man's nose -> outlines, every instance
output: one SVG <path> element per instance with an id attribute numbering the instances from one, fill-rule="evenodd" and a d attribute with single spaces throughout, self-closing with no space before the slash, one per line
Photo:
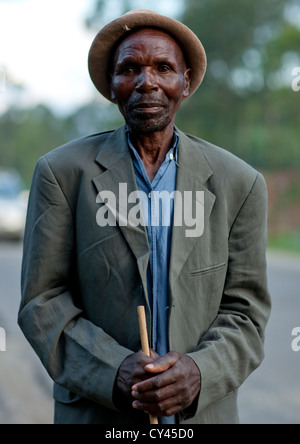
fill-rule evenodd
<path id="1" fill-rule="evenodd" d="M 155 75 L 154 74 L 150 68 L 144 67 L 146 68 L 142 68 L 139 74 L 138 81 L 136 86 L 136 90 L 139 92 L 143 92 L 143 93 L 155 90 L 158 88 Z"/>

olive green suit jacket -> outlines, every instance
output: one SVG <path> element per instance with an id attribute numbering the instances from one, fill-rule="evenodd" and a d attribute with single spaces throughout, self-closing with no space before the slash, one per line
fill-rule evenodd
<path id="1" fill-rule="evenodd" d="M 97 194 L 106 189 L 119 196 L 119 183 L 127 183 L 129 194 L 137 189 L 131 157 L 126 140 L 125 126 L 115 131 L 99 134 L 74 141 L 53 151 L 39 160 L 34 175 L 31 189 L 24 245 L 22 276 L 22 298 L 19 315 L 19 325 L 54 381 L 55 423 L 96 423 L 113 424 L 148 423 L 148 415 L 132 410 L 118 411 L 113 390 L 117 371 L 124 359 L 141 348 L 137 316 L 137 305 L 145 305 L 149 332 L 151 332 L 151 314 L 147 292 L 147 270 L 149 259 L 149 247 L 145 227 L 121 224 L 117 213 L 117 224 L 100 228 L 96 219 L 100 205 Z M 178 130 L 180 138 L 177 183 L 177 191 L 204 191 L 204 234 L 200 237 L 186 237 L 186 226 L 173 226 L 169 287 L 170 300 L 169 337 L 170 350 L 186 354 L 193 358 L 201 371 L 202 387 L 197 404 L 178 415 L 181 424 L 238 423 L 237 389 L 262 362 L 264 333 L 270 310 L 270 300 L 267 288 L 265 251 L 266 247 L 267 192 L 264 180 L 260 174 L 228 152 Z"/>

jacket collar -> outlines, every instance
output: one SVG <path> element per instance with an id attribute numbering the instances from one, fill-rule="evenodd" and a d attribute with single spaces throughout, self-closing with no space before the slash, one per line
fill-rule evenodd
<path id="1" fill-rule="evenodd" d="M 110 133 L 105 142 L 101 147 L 99 151 L 95 160 L 99 165 L 103 166 L 107 169 L 111 168 L 123 157 L 130 156 L 125 129 L 126 129 L 125 125 Z"/>
<path id="2" fill-rule="evenodd" d="M 194 177 L 198 180 L 203 184 L 205 184 L 209 178 L 214 174 L 207 160 L 202 151 L 194 142 L 192 136 L 188 136 L 177 128 L 176 127 L 177 134 L 178 133 L 180 138 L 179 151 L 179 177 L 180 175 L 180 169 L 186 174 Z"/>
<path id="3" fill-rule="evenodd" d="M 179 162 L 180 168 L 187 174 L 196 177 L 204 184 L 206 183 L 208 179 L 212 176 L 213 172 L 206 158 L 203 153 L 195 144 L 192 139 L 176 127 L 176 131 L 178 134 L 180 139 L 179 148 Z M 96 162 L 108 169 L 112 168 L 122 157 L 126 157 L 129 161 L 130 155 L 128 145 L 125 125 L 110 134 L 105 143 L 100 149 L 96 158 Z"/>

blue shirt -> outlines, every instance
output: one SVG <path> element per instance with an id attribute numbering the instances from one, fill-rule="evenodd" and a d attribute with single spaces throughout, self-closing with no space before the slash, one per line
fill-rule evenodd
<path id="1" fill-rule="evenodd" d="M 147 279 L 149 299 L 152 312 L 152 347 L 161 357 L 169 352 L 168 324 L 169 312 L 169 271 L 171 248 L 173 220 L 174 216 L 174 194 L 172 194 L 176 189 L 177 165 L 177 161 L 179 138 L 178 134 L 174 132 L 174 145 L 167 154 L 164 161 L 152 182 L 150 180 L 148 176 L 144 165 L 137 151 L 132 144 L 128 132 L 128 140 L 129 146 L 133 154 L 133 164 L 145 222 L 147 231 L 150 249 L 150 263 L 148 269 Z"/>

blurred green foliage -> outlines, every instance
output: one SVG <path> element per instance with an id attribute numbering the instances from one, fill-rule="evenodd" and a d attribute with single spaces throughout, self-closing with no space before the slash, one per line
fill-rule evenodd
<path id="1" fill-rule="evenodd" d="M 89 134 L 108 130 L 108 129 L 117 127 L 122 124 L 122 119 L 117 113 L 108 111 L 114 107 L 111 104 L 104 108 L 95 102 L 77 109 L 75 112 L 68 116 L 58 116 L 45 105 L 41 105 L 33 108 L 25 109 L 14 107 L 9 110 L 0 117 L 0 166 L 3 168 L 14 168 L 20 173 L 27 187 L 30 186 L 32 174 L 36 163 L 39 158 L 51 150 L 69 141 Z"/>
<path id="2" fill-rule="evenodd" d="M 299 253 L 300 251 L 300 231 L 293 231 L 291 232 L 286 232 L 275 235 L 270 236 L 269 239 L 269 249 L 288 251 L 290 252 Z"/>

